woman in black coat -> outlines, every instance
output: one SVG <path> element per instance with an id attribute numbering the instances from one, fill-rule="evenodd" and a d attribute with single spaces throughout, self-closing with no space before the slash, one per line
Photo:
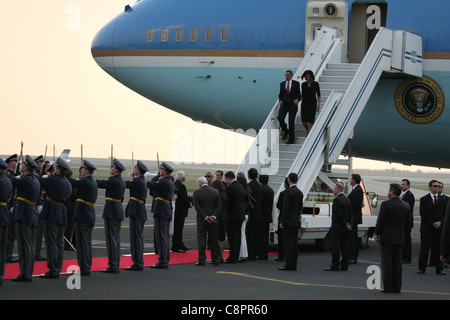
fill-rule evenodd
<path id="1" fill-rule="evenodd" d="M 308 135 L 314 123 L 315 119 L 316 112 L 318 112 L 320 108 L 321 99 L 320 88 L 319 83 L 315 81 L 314 73 L 310 70 L 306 70 L 300 78 L 307 80 L 301 84 L 302 100 L 301 113 L 302 123 Z"/>

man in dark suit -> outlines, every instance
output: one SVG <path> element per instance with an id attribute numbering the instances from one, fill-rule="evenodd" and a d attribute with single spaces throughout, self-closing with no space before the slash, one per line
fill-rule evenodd
<path id="1" fill-rule="evenodd" d="M 411 254 L 412 250 L 411 229 L 413 228 L 413 211 L 415 202 L 415 198 L 413 194 L 410 189 L 410 181 L 407 179 L 403 179 L 401 183 L 402 195 L 401 193 L 400 199 L 408 203 L 410 207 L 410 212 L 408 218 L 410 222 L 405 232 L 405 244 L 403 248 L 402 255 L 402 263 L 411 263 L 412 258 Z"/>
<path id="2" fill-rule="evenodd" d="M 438 192 L 440 197 L 441 197 L 445 200 L 446 206 L 449 200 L 449 195 L 448 197 L 445 193 L 444 195 L 444 185 L 443 183 L 439 181 L 438 183 L 439 185 L 439 192 Z"/>
<path id="3" fill-rule="evenodd" d="M 282 139 L 285 140 L 289 136 L 288 144 L 294 143 L 295 135 L 295 121 L 296 115 L 298 111 L 298 104 L 301 98 L 300 86 L 299 82 L 292 79 L 293 75 L 292 70 L 286 70 L 285 75 L 286 81 L 280 82 L 280 90 L 279 95 L 280 107 L 277 119 L 283 132 L 283 136 Z M 285 122 L 285 118 L 288 113 L 289 115 L 289 129 Z"/>
<path id="4" fill-rule="evenodd" d="M 272 188 L 268 185 L 269 179 L 269 175 L 259 175 L 259 181 L 261 184 L 262 189 L 261 200 L 261 210 L 260 231 L 258 255 L 257 260 L 267 260 L 268 258 L 269 230 L 270 228 L 270 223 L 272 223 L 272 214 L 274 198 L 274 192 Z"/>
<path id="5" fill-rule="evenodd" d="M 450 261 L 450 205 L 448 204 L 447 204 L 444 224 L 442 228 L 441 244 L 440 257 L 441 262 L 445 263 L 449 263 Z"/>
<path id="6" fill-rule="evenodd" d="M 279 211 L 278 212 L 277 223 L 277 227 L 278 249 L 278 257 L 274 260 L 279 261 L 284 261 L 285 254 L 284 251 L 285 246 L 284 245 L 284 239 L 283 230 L 280 226 L 280 218 L 281 212 L 283 209 L 284 194 L 285 192 L 289 187 L 288 178 L 286 177 L 284 181 L 284 190 L 280 192 L 277 202 L 276 206 Z"/>
<path id="7" fill-rule="evenodd" d="M 221 260 L 219 250 L 218 235 L 218 231 L 217 227 L 218 223 L 217 217 L 218 219 L 222 206 L 219 191 L 208 186 L 207 178 L 201 177 L 198 180 L 199 189 L 194 192 L 193 197 L 194 204 L 197 214 L 197 228 L 198 250 L 199 255 L 197 265 L 204 266 L 206 259 L 206 237 L 208 234 L 208 242 L 211 249 L 211 255 L 212 263 L 217 266 Z"/>
<path id="8" fill-rule="evenodd" d="M 340 183 L 336 183 L 333 189 L 333 193 L 336 195 L 332 205 L 332 222 L 330 231 L 331 239 L 331 245 L 332 263 L 329 268 L 323 269 L 326 271 L 339 271 L 337 270 L 347 271 L 349 263 L 348 250 L 347 230 L 350 223 L 352 208 L 350 200 L 344 196 L 343 192 L 344 186 Z M 342 255 L 342 259 L 340 259 Z"/>
<path id="9" fill-rule="evenodd" d="M 445 275 L 442 262 L 439 258 L 440 254 L 441 239 L 442 225 L 444 221 L 446 207 L 445 206 L 445 200 L 441 197 L 438 196 L 439 188 L 438 180 L 430 180 L 429 185 L 430 193 L 424 196 L 420 200 L 420 208 L 421 224 L 420 228 L 421 236 L 421 241 L 418 266 L 419 268 L 418 274 L 424 274 L 425 272 L 428 260 L 428 254 L 430 250 L 432 259 L 431 263 L 436 265 L 436 274 L 441 275 Z"/>
<path id="10" fill-rule="evenodd" d="M 381 264 L 384 290 L 381 292 L 390 293 L 400 293 L 402 284 L 402 273 L 401 254 L 405 239 L 405 231 L 410 224 L 409 215 L 410 207 L 407 202 L 400 200 L 401 188 L 399 184 L 390 184 L 388 195 L 389 200 L 385 201 L 381 204 L 380 210 L 376 226 L 374 239 L 381 244 Z"/>
<path id="11" fill-rule="evenodd" d="M 357 264 L 357 260 L 359 251 L 358 224 L 362 224 L 362 211 L 363 195 L 363 191 L 360 185 L 361 180 L 361 176 L 358 174 L 352 174 L 350 179 L 350 183 L 352 187 L 352 191 L 348 194 L 348 198 L 349 198 L 352 204 L 351 228 L 348 232 L 349 252 L 349 264 Z"/>
<path id="12" fill-rule="evenodd" d="M 244 188 L 241 184 L 237 182 L 235 175 L 231 170 L 225 173 L 225 181 L 228 186 L 226 190 L 228 201 L 228 214 L 227 235 L 230 249 L 229 252 L 229 256 L 225 262 L 226 263 L 237 263 L 238 261 L 241 243 L 241 229 L 242 223 L 245 217 L 244 209 L 245 195 L 246 193 Z"/>
<path id="13" fill-rule="evenodd" d="M 298 178 L 297 173 L 290 173 L 288 177 L 289 188 L 285 190 L 283 201 L 283 208 L 280 214 L 280 228 L 283 229 L 285 248 L 285 266 L 277 268 L 280 270 L 288 270 L 293 271 L 297 269 L 298 247 L 298 232 L 301 225 L 301 212 L 303 208 L 303 194 L 296 186 Z"/>
<path id="14" fill-rule="evenodd" d="M 184 252 L 191 249 L 185 246 L 182 235 L 183 235 L 183 231 L 185 219 L 188 215 L 188 209 L 192 207 L 192 205 L 189 201 L 189 199 L 186 187 L 184 183 L 186 179 L 186 175 L 184 171 L 178 171 L 177 174 L 177 179 L 174 183 L 174 188 L 176 195 L 174 218 L 174 230 L 172 238 L 172 246 L 171 250 L 174 252 Z"/>
<path id="15" fill-rule="evenodd" d="M 261 211 L 262 191 L 262 187 L 258 181 L 256 180 L 258 176 L 258 171 L 254 168 L 248 169 L 248 175 L 249 181 L 248 185 L 251 190 L 251 195 L 256 201 L 255 205 L 250 211 L 248 219 L 246 226 L 246 235 L 248 254 L 248 261 L 256 260 L 260 241 L 259 241 L 261 232 L 260 228 L 260 224 L 262 217 Z"/>

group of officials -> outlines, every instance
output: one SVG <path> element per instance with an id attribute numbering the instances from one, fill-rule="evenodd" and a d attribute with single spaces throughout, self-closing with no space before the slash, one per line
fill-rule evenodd
<path id="1" fill-rule="evenodd" d="M 413 227 L 413 213 L 415 198 L 410 189 L 410 183 L 409 179 L 403 179 L 401 184 L 391 183 L 388 190 L 388 200 L 382 203 L 380 209 L 374 233 L 374 240 L 380 243 L 381 253 L 381 263 L 384 293 L 400 293 L 402 284 L 402 263 L 411 263 L 411 231 Z M 434 266 L 436 275 L 444 275 L 443 266 L 449 260 L 450 250 L 450 208 L 448 204 L 449 197 L 443 194 L 443 183 L 436 180 L 431 180 L 428 185 L 430 192 L 424 196 L 420 198 L 420 215 L 421 219 L 420 232 L 420 249 L 418 263 L 418 274 L 424 274 L 428 265 Z M 354 242 L 352 238 L 353 231 L 361 221 L 361 207 L 363 194 L 359 187 L 360 176 L 354 173 L 350 180 L 353 189 L 346 198 L 343 193 L 343 184 L 337 183 L 332 191 L 336 195 L 332 207 L 332 224 L 330 232 L 332 239 L 332 260 L 331 267 L 324 269 L 328 271 L 347 270 L 349 264 L 358 262 L 351 257 L 357 257 L 357 251 L 358 242 Z"/>
<path id="2" fill-rule="evenodd" d="M 77 257 L 81 275 L 89 275 L 92 263 L 92 232 L 95 222 L 95 204 L 99 188 L 106 189 L 103 214 L 108 261 L 107 273 L 119 273 L 120 255 L 120 228 L 125 216 L 130 218 L 130 239 L 133 264 L 125 270 L 143 270 L 144 264 L 143 256 L 144 248 L 143 230 L 147 216 L 145 205 L 148 188 L 153 198 L 152 210 L 154 219 L 155 247 L 159 254 L 158 262 L 152 268 L 167 269 L 170 258 L 170 246 L 169 229 L 173 214 L 172 200 L 175 192 L 179 194 L 178 206 L 186 209 L 193 206 L 187 199 L 187 194 L 183 182 L 186 176 L 177 174 L 177 183 L 173 183 L 170 176 L 174 169 L 164 161 L 159 169 L 159 175 L 147 183 L 144 177 L 147 167 L 140 160 L 135 167 L 133 180 L 125 182 L 121 175 L 125 168 L 119 160 L 113 159 L 110 169 L 111 177 L 106 180 L 94 180 L 92 176 L 96 167 L 86 160 L 82 161 L 79 179 L 72 179 L 68 163 L 62 157 L 56 160 L 52 173 L 48 174 L 41 169 L 42 157 L 34 159 L 27 155 L 23 159 L 18 176 L 15 170 L 19 159 L 16 154 L 5 160 L 0 160 L 0 281 L 3 277 L 9 228 L 13 225 L 17 239 L 19 255 L 20 275 L 12 281 L 31 282 L 34 265 L 37 231 L 40 222 L 44 223 L 48 270 L 41 278 L 58 278 L 62 268 L 64 244 L 64 230 L 67 223 L 67 203 L 72 192 L 76 190 L 76 203 L 74 213 L 74 234 L 76 239 Z M 272 215 L 273 191 L 268 185 L 268 175 L 258 175 L 257 169 L 251 168 L 248 172 L 249 183 L 244 175 L 236 177 L 232 171 L 226 172 L 222 182 L 222 172 L 213 183 L 211 175 L 198 178 L 198 188 L 193 195 L 193 201 L 197 216 L 198 265 L 205 265 L 207 241 L 211 250 L 211 264 L 238 263 L 242 248 L 242 225 L 246 221 L 245 243 L 250 260 L 260 259 L 267 260 L 269 227 Z M 411 263 L 411 232 L 415 199 L 410 189 L 410 182 L 405 178 L 400 184 L 390 183 L 387 200 L 382 203 L 376 225 L 374 239 L 381 244 L 381 262 L 384 288 L 383 292 L 400 292 L 402 283 L 402 263 Z M 357 264 L 359 246 L 358 225 L 362 223 L 363 190 L 360 185 L 361 176 L 353 173 L 350 179 L 351 191 L 346 198 L 342 183 L 336 183 L 333 189 L 332 222 L 330 231 L 332 263 L 326 271 L 346 271 L 350 264 Z M 443 194 L 443 183 L 432 179 L 428 185 L 430 192 L 420 199 L 421 240 L 417 274 L 424 274 L 428 264 L 435 266 L 437 275 L 445 275 L 443 267 L 450 255 L 450 214 L 449 197 Z M 279 270 L 297 270 L 298 235 L 303 204 L 303 194 L 296 186 L 298 176 L 291 172 L 285 181 L 285 189 L 279 196 L 277 207 L 280 211 L 278 221 L 279 255 L 277 259 L 286 262 Z M 186 248 L 178 231 L 174 233 L 173 248 Z M 229 243 L 229 257 L 223 262 L 222 253 L 225 232 Z M 130 189 L 130 199 L 124 211 L 122 205 L 126 188 Z M 182 232 L 183 218 L 178 229 Z M 185 192 L 178 192 L 184 187 Z"/>

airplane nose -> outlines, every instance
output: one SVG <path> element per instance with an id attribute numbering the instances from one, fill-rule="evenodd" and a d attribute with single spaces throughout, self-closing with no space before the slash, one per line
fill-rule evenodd
<path id="1" fill-rule="evenodd" d="M 91 52 L 93 57 L 99 66 L 107 72 L 114 77 L 115 73 L 113 61 L 114 39 L 114 31 L 118 16 L 106 25 L 97 33 L 92 42 L 91 47 Z"/>

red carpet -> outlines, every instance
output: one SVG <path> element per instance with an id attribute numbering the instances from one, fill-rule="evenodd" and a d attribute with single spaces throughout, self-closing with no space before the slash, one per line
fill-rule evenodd
<path id="1" fill-rule="evenodd" d="M 192 250 L 182 253 L 170 252 L 170 265 L 194 263 L 198 260 L 198 251 L 194 250 Z M 16 277 L 20 274 L 19 263 L 9 263 L 5 265 L 5 270 L 4 279 L 11 279 Z M 91 272 L 100 271 L 106 269 L 108 266 L 108 257 L 101 257 L 99 258 L 93 258 Z M 45 274 L 48 270 L 46 261 L 35 261 L 34 266 L 33 275 Z M 144 254 L 144 267 L 148 267 L 157 263 L 159 255 L 155 254 Z M 133 264 L 131 256 L 121 256 L 120 263 L 120 268 L 123 269 L 128 267 Z M 62 273 L 66 273 L 69 266 L 74 265 L 78 267 L 77 259 L 71 259 L 69 260 L 64 260 L 63 263 Z M 224 258 L 228 257 L 229 252 L 226 249 L 223 254 Z M 210 259 L 210 251 L 207 249 L 207 258 Z M 72 271 L 68 272 L 72 274 Z"/>
<path id="2" fill-rule="evenodd" d="M 184 253 L 170 252 L 170 265 L 194 263 L 198 260 L 198 251 L 194 250 L 191 250 Z M 9 263 L 5 265 L 4 280 L 14 278 L 18 276 L 20 272 L 19 267 L 19 263 Z M 91 272 L 101 271 L 108 267 L 108 261 L 107 257 L 101 257 L 99 258 L 93 258 Z M 35 261 L 33 275 L 45 274 L 48 270 L 46 261 Z M 144 267 L 148 267 L 157 263 L 159 255 L 155 254 L 144 254 Z M 63 263 L 62 273 L 71 273 L 74 271 L 68 271 L 69 266 L 74 266 L 78 267 L 77 259 L 72 259 L 70 260 L 64 260 Z M 133 264 L 131 256 L 121 256 L 120 263 L 120 268 L 123 269 L 128 267 Z M 228 256 L 230 251 L 226 250 L 222 253 L 225 260 Z M 210 259 L 210 251 L 206 250 L 207 259 Z M 269 257 L 274 255 L 277 253 L 269 252 Z"/>

